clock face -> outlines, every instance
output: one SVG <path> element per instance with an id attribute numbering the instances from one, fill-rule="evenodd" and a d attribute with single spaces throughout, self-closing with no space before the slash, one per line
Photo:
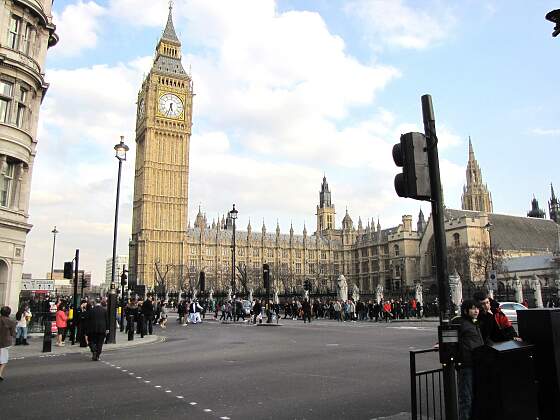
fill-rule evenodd
<path id="1" fill-rule="evenodd" d="M 168 93 L 162 95 L 159 100 L 159 113 L 167 117 L 172 118 L 178 118 L 182 113 L 184 108 L 181 99 L 177 96 L 173 94 Z"/>
<path id="2" fill-rule="evenodd" d="M 143 98 L 142 98 L 139 103 L 138 108 L 138 114 L 139 118 L 142 118 L 144 116 L 145 110 L 145 102 Z"/>

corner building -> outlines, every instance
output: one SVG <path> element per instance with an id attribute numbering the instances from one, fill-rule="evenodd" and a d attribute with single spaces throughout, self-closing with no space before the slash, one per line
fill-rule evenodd
<path id="1" fill-rule="evenodd" d="M 0 0 L 0 82 L 0 305 L 7 305 L 17 309 L 20 293 L 26 240 L 26 236 L 32 227 L 29 223 L 29 201 L 33 164 L 36 154 L 38 121 L 40 106 L 49 86 L 44 77 L 44 67 L 48 48 L 59 42 L 51 16 L 52 0 Z"/>

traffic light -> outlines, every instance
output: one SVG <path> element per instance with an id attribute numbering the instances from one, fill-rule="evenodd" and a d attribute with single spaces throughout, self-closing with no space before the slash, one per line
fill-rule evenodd
<path id="1" fill-rule="evenodd" d="M 397 196 L 429 201 L 431 197 L 430 181 L 426 138 L 423 133 L 412 132 L 401 135 L 400 143 L 394 145 L 392 153 L 394 161 L 396 165 L 403 168 L 403 172 L 396 175 L 394 183 Z"/>
<path id="2" fill-rule="evenodd" d="M 202 270 L 199 274 L 199 286 L 201 291 L 204 291 L 205 289 L 205 272 L 203 271 Z"/>
<path id="3" fill-rule="evenodd" d="M 304 283 L 304 290 L 309 291 L 311 291 L 311 282 L 309 280 L 305 280 Z"/>
<path id="4" fill-rule="evenodd" d="M 121 275 L 121 285 L 122 287 L 126 286 L 127 282 L 127 275 L 125 270 Z"/>
<path id="5" fill-rule="evenodd" d="M 73 277 L 73 262 L 69 261 L 71 262 L 65 262 L 64 265 L 64 271 L 63 278 L 66 279 L 72 279 Z"/>
<path id="6" fill-rule="evenodd" d="M 270 286 L 270 272 L 269 265 L 267 264 L 263 264 L 263 276 L 264 288 L 268 290 Z"/>
<path id="7" fill-rule="evenodd" d="M 87 289 L 89 286 L 88 280 L 83 275 L 82 277 L 82 289 Z"/>

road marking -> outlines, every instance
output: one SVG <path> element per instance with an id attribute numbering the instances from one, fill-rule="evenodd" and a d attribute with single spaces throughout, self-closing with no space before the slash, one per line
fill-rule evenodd
<path id="1" fill-rule="evenodd" d="M 161 386 L 159 385 L 155 385 L 155 388 L 161 388 Z"/>
<path id="2" fill-rule="evenodd" d="M 167 393 L 171 393 L 173 391 L 169 390 L 164 391 Z"/>
<path id="3" fill-rule="evenodd" d="M 190 402 L 190 405 L 194 406 L 198 404 L 195 402 Z"/>
<path id="4" fill-rule="evenodd" d="M 222 420 L 230 420 L 230 418 L 226 416 L 223 416 L 219 418 Z"/>
<path id="5" fill-rule="evenodd" d="M 127 370 L 126 369 L 122 369 L 122 372 L 127 372 Z"/>
<path id="6" fill-rule="evenodd" d="M 176 398 L 180 399 L 184 399 L 184 397 L 182 396 L 176 396 Z"/>
<path id="7" fill-rule="evenodd" d="M 207 408 L 202 411 L 206 412 L 212 412 L 212 410 Z"/>
<path id="8" fill-rule="evenodd" d="M 340 344 L 336 343 L 330 343 L 326 344 L 326 346 L 337 346 Z"/>
<path id="9" fill-rule="evenodd" d="M 136 379 L 142 379 L 142 377 L 141 376 L 137 376 Z"/>
<path id="10" fill-rule="evenodd" d="M 146 383 L 150 383 L 152 381 L 147 380 L 143 381 Z"/>

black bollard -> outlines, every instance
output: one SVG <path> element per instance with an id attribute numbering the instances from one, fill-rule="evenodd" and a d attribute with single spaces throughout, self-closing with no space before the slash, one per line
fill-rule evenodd
<path id="1" fill-rule="evenodd" d="M 51 323 L 48 315 L 49 314 L 45 315 L 44 327 L 44 331 L 43 344 L 42 352 L 51 352 L 52 350 L 52 342 Z"/>

